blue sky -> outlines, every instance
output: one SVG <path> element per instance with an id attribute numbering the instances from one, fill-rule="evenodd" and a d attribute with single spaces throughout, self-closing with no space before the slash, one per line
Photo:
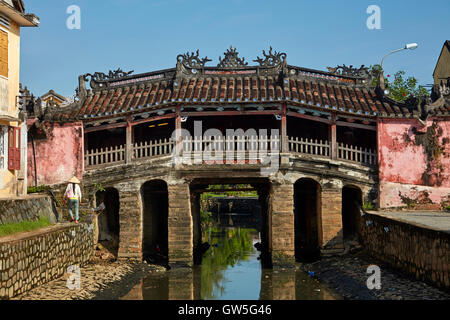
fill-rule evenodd
<path id="1" fill-rule="evenodd" d="M 444 41 L 450 38 L 450 0 L 421 1 L 341 0 L 304 1 L 300 0 L 188 0 L 25 0 L 26 10 L 40 16 L 41 24 L 39 28 L 22 28 L 21 61 L 21 81 L 36 95 L 41 95 L 51 89 L 63 95 L 73 95 L 79 74 L 98 72 L 107 72 L 121 67 L 125 71 L 134 70 L 139 73 L 175 67 L 177 54 L 200 49 L 200 57 L 207 56 L 214 61 L 207 63 L 213 67 L 229 46 L 233 45 L 249 64 L 271 46 L 278 51 L 286 52 L 288 64 L 323 70 L 328 66 L 346 65 L 367 66 L 379 63 L 385 54 L 410 42 L 418 42 L 419 48 L 413 51 L 402 51 L 387 58 L 385 64 L 387 75 L 402 69 L 418 78 L 421 84 L 432 84 L 432 74 Z M 70 30 L 65 26 L 69 15 L 65 12 L 69 5 L 78 5 L 81 10 L 81 30 Z M 365 12 L 369 5 L 378 5 L 381 10 L 381 30 L 370 30 L 365 26 L 369 15 Z"/>

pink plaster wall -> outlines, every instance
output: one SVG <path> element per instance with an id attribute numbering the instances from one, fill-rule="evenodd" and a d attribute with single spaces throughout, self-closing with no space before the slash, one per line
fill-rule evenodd
<path id="1" fill-rule="evenodd" d="M 380 192 L 380 207 L 384 208 L 391 207 L 399 207 L 405 205 L 398 192 L 411 199 L 427 197 L 434 203 L 439 203 L 450 195 L 450 119 L 443 120 L 429 119 L 424 127 L 418 120 L 410 119 L 379 119 L 378 124 L 378 145 Z M 426 137 L 435 136 L 442 153 L 437 157 L 427 158 L 425 145 L 418 143 Z M 431 135 L 433 123 L 436 135 Z"/>
<path id="2" fill-rule="evenodd" d="M 48 132 L 46 140 L 35 140 L 36 164 L 38 185 L 53 185 L 67 182 L 71 177 L 76 176 L 81 180 L 83 172 L 83 127 L 81 123 L 67 123 L 69 124 L 45 123 Z M 31 141 L 28 144 L 28 186 L 34 186 L 34 162 Z"/>

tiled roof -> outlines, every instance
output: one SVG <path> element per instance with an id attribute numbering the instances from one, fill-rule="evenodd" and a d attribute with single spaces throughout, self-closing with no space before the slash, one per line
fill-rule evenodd
<path id="1" fill-rule="evenodd" d="M 303 106 L 324 111 L 332 110 L 338 113 L 354 114 L 363 117 L 375 117 L 379 115 L 401 117 L 411 117 L 411 112 L 406 105 L 381 97 L 370 84 L 372 80 L 369 76 L 363 77 L 352 74 L 350 69 L 344 66 L 344 72 L 336 73 L 336 68 L 330 68 L 334 73 L 308 69 L 287 65 L 277 52 L 278 63 L 269 64 L 265 52 L 266 60 L 259 59 L 260 66 L 249 67 L 236 58 L 236 51 L 229 51 L 231 57 L 227 56 L 220 63 L 228 68 L 203 66 L 208 59 L 199 60 L 195 55 L 180 55 L 176 68 L 131 76 L 119 70 L 114 73 L 110 72 L 109 76 L 102 74 L 91 75 L 91 88 L 83 98 L 73 106 L 53 113 L 52 119 L 57 121 L 86 120 L 115 117 L 121 115 L 177 106 L 200 105 L 217 106 L 231 104 L 266 104 L 284 102 L 288 105 Z M 450 107 L 447 105 L 434 111 L 445 114 L 450 113 Z M 361 72 L 362 68 L 356 71 Z"/>

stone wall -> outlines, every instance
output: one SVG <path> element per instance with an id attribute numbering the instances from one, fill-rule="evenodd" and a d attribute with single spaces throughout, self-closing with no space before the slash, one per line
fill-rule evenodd
<path id="1" fill-rule="evenodd" d="M 193 266 L 193 221 L 191 213 L 190 191 L 188 183 L 180 183 L 178 184 L 168 185 L 169 202 L 168 225 L 169 237 L 168 241 L 169 245 L 169 264 L 172 266 Z"/>
<path id="2" fill-rule="evenodd" d="M 292 184 L 285 183 L 287 184 L 273 184 L 270 197 L 272 201 L 271 207 L 272 229 L 272 261 L 274 266 L 292 265 L 295 261 L 294 252 L 295 233 L 294 226 L 294 215 L 293 211 L 294 207 L 294 188 Z"/>
<path id="3" fill-rule="evenodd" d="M 47 196 L 34 195 L 36 196 L 29 196 L 21 198 L 14 198 L 7 200 L 0 200 L 0 224 L 13 223 L 24 221 L 37 221 L 41 217 L 49 218 L 50 222 L 55 223 L 57 219 L 52 207 L 52 200 Z"/>
<path id="4" fill-rule="evenodd" d="M 338 188 L 328 189 L 322 189 L 321 205 L 322 237 L 321 241 L 324 252 L 337 250 L 338 251 L 343 250 L 343 239 L 342 208 L 342 189 Z"/>
<path id="5" fill-rule="evenodd" d="M 408 274 L 419 280 L 433 284 L 438 287 L 448 290 L 450 289 L 450 233 L 426 228 L 414 225 L 372 214 L 365 214 L 361 228 L 361 239 L 365 248 L 371 255 Z"/>
<path id="6" fill-rule="evenodd" d="M 120 242 L 118 254 L 119 258 L 125 258 L 142 259 L 142 209 L 141 202 L 138 190 L 132 191 L 127 191 L 119 192 L 120 209 L 119 213 L 120 233 Z"/>
<path id="7" fill-rule="evenodd" d="M 93 253 L 93 223 L 82 223 L 78 225 L 70 224 L 58 225 L 31 232 L 0 238 L 0 299 L 7 299 L 30 290 L 35 287 L 43 284 L 60 277 L 66 273 L 69 266 L 76 265 L 80 266 L 89 261 Z"/>

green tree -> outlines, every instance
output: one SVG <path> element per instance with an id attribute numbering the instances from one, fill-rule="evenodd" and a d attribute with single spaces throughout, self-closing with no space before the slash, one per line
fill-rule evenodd
<path id="1" fill-rule="evenodd" d="M 384 77 L 385 87 L 389 89 L 389 97 L 397 101 L 402 102 L 410 98 L 416 98 L 420 104 L 425 97 L 428 97 L 430 94 L 426 88 L 418 84 L 418 80 L 414 76 L 405 77 L 406 71 L 400 70 L 394 74 L 394 77 L 393 81 L 390 81 L 392 76 L 388 75 Z M 382 70 L 380 65 L 375 65 L 370 69 L 375 76 L 372 83 L 375 87 L 378 83 L 378 73 Z"/>

